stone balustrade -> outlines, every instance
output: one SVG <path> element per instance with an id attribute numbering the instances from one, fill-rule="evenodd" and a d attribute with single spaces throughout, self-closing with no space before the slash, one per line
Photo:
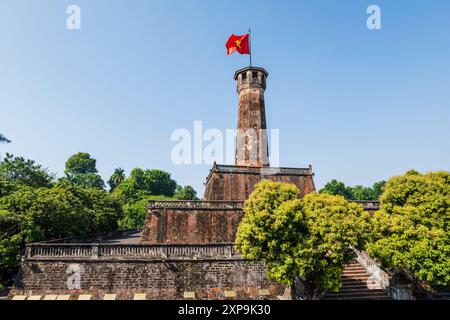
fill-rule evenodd
<path id="1" fill-rule="evenodd" d="M 398 275 L 393 274 L 389 273 L 382 269 L 379 262 L 371 257 L 369 255 L 367 252 L 357 250 L 352 247 L 353 250 L 356 254 L 356 261 L 362 266 L 363 266 L 370 275 L 370 279 L 376 282 L 381 288 L 385 290 L 390 297 L 395 300 L 414 300 L 412 285 L 413 284 L 398 280 Z"/>
<path id="2" fill-rule="evenodd" d="M 162 209 L 179 209 L 202 210 L 243 210 L 244 204 L 242 201 L 192 201 L 150 201 L 147 207 L 149 210 Z"/>
<path id="3" fill-rule="evenodd" d="M 380 210 L 380 202 L 378 201 L 368 201 L 364 200 L 364 201 L 359 200 L 357 201 L 353 201 L 363 206 L 364 210 L 369 211 L 375 211 Z"/>
<path id="4" fill-rule="evenodd" d="M 81 259 L 85 260 L 100 259 L 117 259 L 124 260 L 128 259 L 149 260 L 181 260 L 204 259 L 212 259 L 217 260 L 235 258 L 240 258 L 240 254 L 235 250 L 234 245 L 230 243 L 208 244 L 190 244 L 176 245 L 158 244 L 154 245 L 106 244 L 57 244 L 39 243 L 27 245 L 26 250 L 25 259 L 30 260 L 63 259 Z"/>
<path id="5" fill-rule="evenodd" d="M 290 175 L 312 175 L 313 173 L 311 167 L 307 168 L 289 168 L 267 167 L 253 167 L 245 166 L 223 165 L 216 165 L 211 169 L 219 172 L 230 173 L 252 173 L 264 175 L 275 175 L 279 174 Z"/>

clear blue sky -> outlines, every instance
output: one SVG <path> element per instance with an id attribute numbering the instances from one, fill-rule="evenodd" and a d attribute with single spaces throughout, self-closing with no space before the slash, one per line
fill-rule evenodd
<path id="1" fill-rule="evenodd" d="M 254 64 L 266 68 L 270 73 L 266 95 L 268 126 L 281 130 L 280 162 L 281 166 L 304 167 L 312 163 L 318 188 L 334 177 L 351 185 L 360 184 L 367 185 L 413 168 L 421 171 L 450 170 L 450 2 L 446 0 L 418 1 L 333 1 L 263 1 L 259 0 L 231 1 L 170 1 L 42 0 L 38 1 L 2 0 L 0 4 L 0 132 L 14 141 L 8 145 L 0 145 L 0 154 L 8 152 L 35 160 L 62 176 L 66 159 L 78 151 L 89 152 L 96 158 L 100 174 L 107 180 L 115 167 L 121 166 L 129 173 L 134 167 L 157 168 L 168 170 L 181 185 L 191 184 L 202 194 L 204 181 L 210 165 L 177 166 L 171 163 L 170 152 L 175 143 L 170 140 L 171 132 L 178 128 L 193 129 L 194 120 L 202 120 L 205 128 L 233 129 L 236 125 L 237 99 L 233 78 L 234 70 L 247 65 L 247 56 L 226 56 L 225 43 L 231 33 L 244 34 L 250 25 L 253 31 Z M 65 9 L 71 4 L 80 5 L 82 12 L 82 30 L 67 31 Z M 380 5 L 382 12 L 382 30 L 370 31 L 366 28 L 366 9 L 371 3 Z"/>

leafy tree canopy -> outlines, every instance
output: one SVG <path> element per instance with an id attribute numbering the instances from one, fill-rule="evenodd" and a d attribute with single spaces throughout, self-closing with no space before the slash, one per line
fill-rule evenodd
<path id="1" fill-rule="evenodd" d="M 119 221 L 119 225 L 120 229 L 125 230 L 139 229 L 143 228 L 147 214 L 147 207 L 150 201 L 172 201 L 178 199 L 161 195 L 157 195 L 155 196 L 151 196 L 145 197 L 137 201 L 133 202 L 125 203 L 123 206 L 124 214 L 123 218 Z"/>
<path id="2" fill-rule="evenodd" d="M 382 181 L 374 183 L 372 187 L 366 187 L 359 185 L 353 187 L 347 186 L 342 182 L 341 182 L 334 179 L 327 183 L 318 193 L 325 193 L 333 195 L 338 195 L 342 196 L 348 200 L 378 200 L 382 193 L 386 181 Z"/>
<path id="3" fill-rule="evenodd" d="M 106 191 L 98 189 L 86 189 L 64 181 L 58 183 L 52 189 L 24 187 L 7 196 L 0 198 L 0 270 L 15 267 L 16 263 L 15 257 L 19 251 L 26 243 L 78 235 L 109 231 L 117 229 L 117 222 L 122 216 L 122 210 L 120 204 Z"/>
<path id="4" fill-rule="evenodd" d="M 291 285 L 294 289 L 296 282 L 300 284 L 300 295 L 307 299 L 319 299 L 326 290 L 338 290 L 341 285 L 341 267 L 352 260 L 353 254 L 349 248 L 350 244 L 360 249 L 365 241 L 366 235 L 370 234 L 370 216 L 358 204 L 350 203 L 340 196 L 334 196 L 326 194 L 309 194 L 302 199 L 298 199 L 299 191 L 295 185 L 264 181 L 259 183 L 245 204 L 243 220 L 238 228 L 236 243 L 238 249 L 245 258 L 261 260 L 265 262 L 268 268 L 268 275 L 276 281 Z M 292 296 L 296 296 L 295 289 Z"/>
<path id="5" fill-rule="evenodd" d="M 375 238 L 368 246 L 369 253 L 380 260 L 383 265 L 398 271 L 405 271 L 420 280 L 426 281 L 433 285 L 441 286 L 450 285 L 450 172 L 438 172 L 423 174 L 411 170 L 404 175 L 391 178 L 387 183 L 381 199 L 381 210 L 376 213 L 374 219 L 375 231 Z"/>
<path id="6" fill-rule="evenodd" d="M 15 184 L 33 187 L 51 187 L 54 178 L 54 174 L 49 173 L 48 170 L 37 164 L 32 160 L 28 160 L 22 157 L 15 157 L 12 155 L 7 153 L 5 157 L 0 162 L 0 179 L 3 179 Z"/>
<path id="7" fill-rule="evenodd" d="M 126 180 L 126 178 L 125 171 L 121 168 L 116 168 L 114 171 L 114 172 L 108 181 L 108 185 L 110 186 L 110 192 L 113 192 L 117 186 L 121 184 L 122 182 Z"/>
<path id="8" fill-rule="evenodd" d="M 67 160 L 65 167 L 65 171 L 66 175 L 84 174 L 93 173 L 97 173 L 96 164 L 96 160 L 92 158 L 89 153 L 84 153 L 80 152 L 73 155 Z"/>
<path id="9" fill-rule="evenodd" d="M 58 181 L 67 181 L 78 186 L 85 188 L 92 188 L 103 189 L 105 186 L 105 184 L 101 177 L 97 174 L 89 173 L 85 174 L 75 174 L 69 177 L 65 178 L 62 178 Z"/>
<path id="10" fill-rule="evenodd" d="M 16 191 L 19 187 L 19 185 L 15 183 L 10 181 L 3 178 L 0 178 L 0 198 L 11 194 Z"/>
<path id="11" fill-rule="evenodd" d="M 89 153 L 84 153 L 80 152 L 72 156 L 67 160 L 65 169 L 66 177 L 60 180 L 67 180 L 74 184 L 84 188 L 95 188 L 102 189 L 106 186 L 100 175 L 97 174 L 98 171 L 96 167 L 96 160 L 92 158 Z"/>
<path id="12" fill-rule="evenodd" d="M 137 201 L 151 195 L 162 195 L 173 198 L 177 184 L 171 177 L 170 173 L 160 170 L 143 170 L 139 168 L 135 168 L 131 173 L 129 177 L 116 188 L 116 192 L 121 195 L 126 199 L 126 202 Z"/>
<path id="13" fill-rule="evenodd" d="M 333 180 L 327 183 L 319 192 L 320 193 L 326 193 L 332 195 L 339 195 L 349 200 L 353 200 L 353 195 L 351 187 L 347 187 L 344 183 L 333 179 Z"/>
<path id="14" fill-rule="evenodd" d="M 175 195 L 174 197 L 179 200 L 198 200 L 197 196 L 197 192 L 195 190 L 192 186 L 189 185 L 184 187 L 180 186 L 177 186 L 176 190 Z"/>

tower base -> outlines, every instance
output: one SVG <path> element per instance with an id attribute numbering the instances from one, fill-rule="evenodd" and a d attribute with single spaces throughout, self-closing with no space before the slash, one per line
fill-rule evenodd
<path id="1" fill-rule="evenodd" d="M 300 191 L 300 198 L 316 190 L 313 179 L 314 174 L 311 167 L 307 168 L 284 168 L 262 167 L 233 166 L 229 165 L 220 165 L 214 164 L 206 180 L 204 198 L 205 201 L 245 201 L 254 189 L 256 184 L 264 180 L 268 180 L 277 182 L 290 183 L 296 185 Z"/>

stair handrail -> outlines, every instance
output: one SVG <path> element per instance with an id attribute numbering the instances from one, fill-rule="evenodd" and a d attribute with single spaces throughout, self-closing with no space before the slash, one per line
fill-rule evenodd
<path id="1" fill-rule="evenodd" d="M 370 275 L 370 278 L 374 280 L 382 289 L 387 290 L 390 286 L 390 280 L 392 276 L 381 268 L 381 264 L 376 260 L 369 256 L 367 252 L 358 250 L 351 245 L 351 249 L 356 253 L 356 259 L 359 264 L 363 266 Z"/>

